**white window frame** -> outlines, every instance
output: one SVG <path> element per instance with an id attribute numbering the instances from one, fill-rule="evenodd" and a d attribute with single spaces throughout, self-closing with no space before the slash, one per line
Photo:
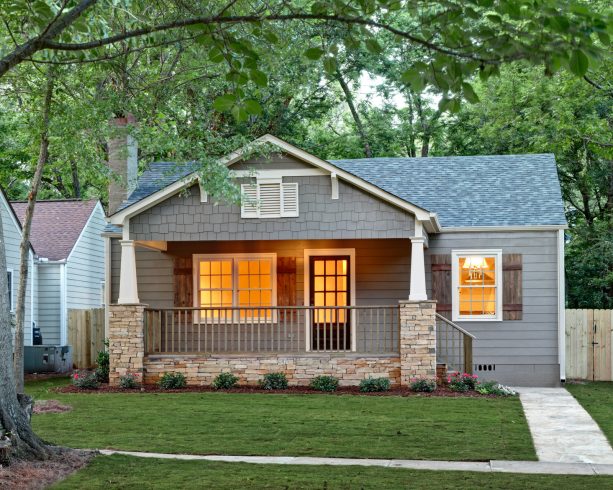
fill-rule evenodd
<path id="1" fill-rule="evenodd" d="M 8 281 L 7 288 L 9 295 L 10 305 L 9 305 L 11 314 L 15 311 L 15 307 L 14 302 L 15 304 L 14 295 L 14 270 L 10 268 L 7 268 L 7 274 L 10 274 L 10 280 Z M 7 278 L 8 280 L 8 275 Z"/>
<path id="2" fill-rule="evenodd" d="M 466 249 L 462 250 L 452 250 L 452 321 L 487 321 L 491 322 L 496 321 L 502 321 L 503 297 L 502 255 L 502 250 L 498 249 Z M 459 259 L 469 256 L 478 256 L 488 258 L 495 258 L 495 277 L 496 299 L 496 315 L 461 315 L 459 311 Z"/>
<path id="3" fill-rule="evenodd" d="M 248 219 L 277 218 L 294 217 L 299 217 L 299 184 L 290 182 L 283 183 L 281 178 L 271 178 L 261 179 L 259 177 L 255 183 L 241 183 L 241 201 L 245 193 L 244 188 L 248 186 L 255 186 L 256 190 L 256 209 L 247 211 L 241 202 L 241 218 Z M 272 215 L 261 216 L 259 203 L 260 201 L 260 186 L 263 184 L 279 184 L 280 213 Z M 296 190 L 296 208 L 295 212 L 285 211 L 285 186 L 289 185 L 295 186 Z"/>
<path id="4" fill-rule="evenodd" d="M 199 267 L 200 260 L 232 260 L 232 308 L 238 307 L 238 274 L 237 259 L 271 259 L 272 267 L 271 271 L 272 289 L 271 307 L 277 307 L 277 253 L 239 253 L 235 254 L 193 254 L 193 304 L 195 308 L 200 308 Z M 252 322 L 259 322 L 263 323 L 276 322 L 276 309 L 272 310 L 272 318 L 249 318 L 240 319 L 239 315 L 235 312 L 231 319 L 221 321 L 221 323 L 228 322 L 241 322 L 245 321 Z M 199 323 L 211 320 L 211 318 L 205 318 L 198 315 L 194 322 Z"/>

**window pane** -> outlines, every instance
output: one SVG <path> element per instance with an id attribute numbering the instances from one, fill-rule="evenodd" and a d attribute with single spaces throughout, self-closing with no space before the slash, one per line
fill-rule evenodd
<path id="1" fill-rule="evenodd" d="M 257 306 L 261 304 L 261 292 L 259 291 L 250 291 L 250 305 L 252 305 Z"/>
<path id="2" fill-rule="evenodd" d="M 337 263 L 337 274 L 340 275 L 347 275 L 347 260 L 338 260 Z"/>
<path id="3" fill-rule="evenodd" d="M 211 263 L 211 274 L 220 274 L 221 272 L 221 265 L 219 261 L 214 261 L 212 262 Z"/>
<path id="4" fill-rule="evenodd" d="M 248 306 L 249 304 L 249 292 L 247 291 L 239 291 L 238 296 L 239 306 Z"/>
<path id="5" fill-rule="evenodd" d="M 330 260 L 326 261 L 326 274 L 329 275 L 335 275 L 336 273 L 336 262 L 333 260 Z"/>
<path id="6" fill-rule="evenodd" d="M 249 278 L 249 287 L 252 289 L 261 287 L 260 286 L 259 275 L 250 275 Z"/>
<path id="7" fill-rule="evenodd" d="M 336 294 L 334 293 L 326 293 L 326 301 L 325 305 L 328 306 L 335 306 L 336 304 Z"/>
<path id="8" fill-rule="evenodd" d="M 249 285 L 249 276 L 247 275 L 240 275 L 238 279 L 238 285 L 239 289 L 248 289 Z"/>
<path id="9" fill-rule="evenodd" d="M 270 275 L 272 271 L 272 267 L 271 260 L 267 259 L 260 261 L 260 274 L 266 275 Z"/>
<path id="10" fill-rule="evenodd" d="M 315 277 L 314 284 L 314 290 L 317 291 L 324 291 L 324 277 Z"/>
<path id="11" fill-rule="evenodd" d="M 209 275 L 210 273 L 210 262 L 208 261 L 201 261 L 200 264 L 200 274 L 203 275 Z"/>
<path id="12" fill-rule="evenodd" d="M 261 304 L 267 306 L 272 305 L 272 292 L 270 291 L 262 291 L 261 294 Z"/>
<path id="13" fill-rule="evenodd" d="M 212 291 L 211 294 L 211 302 L 212 306 L 219 306 L 221 302 L 221 292 L 219 291 Z"/>
<path id="14" fill-rule="evenodd" d="M 231 275 L 232 273 L 232 265 L 231 261 L 224 261 L 220 264 L 222 264 L 222 274 L 227 275 Z"/>
<path id="15" fill-rule="evenodd" d="M 348 305 L 347 300 L 347 294 L 345 293 L 337 293 L 337 306 L 346 306 Z"/>
<path id="16" fill-rule="evenodd" d="M 326 290 L 329 291 L 334 291 L 335 289 L 336 281 L 334 276 L 330 277 L 326 277 Z"/>
<path id="17" fill-rule="evenodd" d="M 238 260 L 238 273 L 241 275 L 245 275 L 249 273 L 249 265 L 248 261 L 244 260 L 240 260 L 239 262 Z"/>
<path id="18" fill-rule="evenodd" d="M 222 288 L 227 289 L 231 289 L 232 287 L 232 276 L 230 275 L 226 275 L 222 276 Z"/>
<path id="19" fill-rule="evenodd" d="M 222 294 L 222 305 L 225 306 L 232 306 L 232 291 L 223 291 Z"/>
<path id="20" fill-rule="evenodd" d="M 257 260 L 253 260 L 255 261 L 249 261 L 249 273 L 252 274 L 258 274 L 259 272 L 259 261 Z"/>
<path id="21" fill-rule="evenodd" d="M 211 300 L 209 291 L 201 291 L 200 296 L 200 302 L 202 306 L 210 306 L 210 302 Z"/>
<path id="22" fill-rule="evenodd" d="M 209 286 L 213 289 L 220 289 L 221 287 L 221 276 L 217 275 L 213 276 L 211 276 L 210 281 L 211 286 Z"/>
<path id="23" fill-rule="evenodd" d="M 314 260 L 314 274 L 317 275 L 324 275 L 324 261 L 320 260 L 316 260 L 315 262 Z"/>
<path id="24" fill-rule="evenodd" d="M 346 291 L 347 289 L 347 278 L 345 277 L 337 277 L 337 284 L 336 289 L 339 291 Z"/>
<path id="25" fill-rule="evenodd" d="M 270 289 L 271 287 L 271 275 L 261 275 L 260 278 L 260 287 L 264 289 Z"/>
<path id="26" fill-rule="evenodd" d="M 314 305 L 317 306 L 324 306 L 325 304 L 324 298 L 324 294 L 322 293 L 315 293 L 314 298 Z"/>
<path id="27" fill-rule="evenodd" d="M 208 276 L 201 276 L 200 279 L 200 288 L 203 289 L 208 289 L 211 287 L 210 284 L 210 277 Z"/>

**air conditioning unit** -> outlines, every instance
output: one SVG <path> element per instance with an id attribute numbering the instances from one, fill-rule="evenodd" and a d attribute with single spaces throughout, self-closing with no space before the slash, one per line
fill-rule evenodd
<path id="1" fill-rule="evenodd" d="M 24 347 L 24 371 L 29 374 L 34 373 L 63 373 L 72 371 L 72 351 L 70 346 L 38 345 Z"/>

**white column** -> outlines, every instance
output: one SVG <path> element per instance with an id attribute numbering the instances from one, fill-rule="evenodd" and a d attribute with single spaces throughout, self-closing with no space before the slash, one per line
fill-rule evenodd
<path id="1" fill-rule="evenodd" d="M 135 245 L 133 240 L 121 240 L 121 260 L 120 279 L 118 304 L 139 304 L 137 282 L 135 252 Z"/>
<path id="2" fill-rule="evenodd" d="M 424 248 L 425 237 L 421 236 L 422 232 L 421 227 L 416 227 L 416 234 L 417 236 L 411 237 L 411 267 L 409 300 L 414 301 L 420 301 L 427 300 L 425 273 Z"/>

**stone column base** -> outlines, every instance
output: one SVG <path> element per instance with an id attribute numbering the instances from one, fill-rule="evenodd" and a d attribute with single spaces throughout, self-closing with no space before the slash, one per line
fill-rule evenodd
<path id="1" fill-rule="evenodd" d="M 436 378 L 436 326 L 435 309 L 436 301 L 426 300 L 422 301 L 400 301 L 400 380 L 401 386 L 408 386 L 414 378 Z"/>
<path id="2" fill-rule="evenodd" d="M 109 381 L 111 386 L 118 386 L 120 377 L 129 373 L 134 375 L 142 382 L 144 371 L 144 310 L 147 305 L 139 304 L 118 304 L 109 306 L 109 348 L 110 366 Z"/>

